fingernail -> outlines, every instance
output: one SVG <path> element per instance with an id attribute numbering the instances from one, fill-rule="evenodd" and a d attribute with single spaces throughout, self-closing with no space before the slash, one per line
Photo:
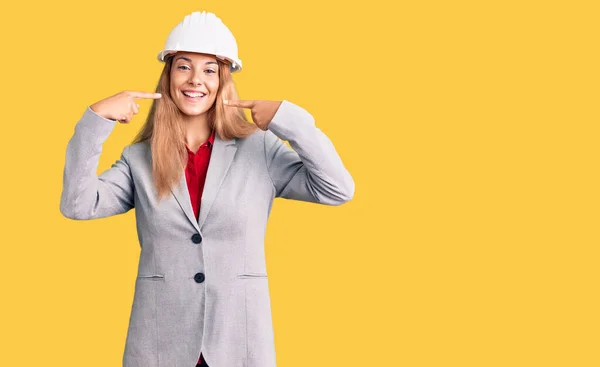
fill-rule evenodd
<path id="1" fill-rule="evenodd" d="M 161 93 L 156 93 L 156 95 L 157 97 L 161 97 L 162 96 Z"/>
<path id="2" fill-rule="evenodd" d="M 225 104 L 228 104 L 228 100 L 223 100 L 224 105 Z"/>

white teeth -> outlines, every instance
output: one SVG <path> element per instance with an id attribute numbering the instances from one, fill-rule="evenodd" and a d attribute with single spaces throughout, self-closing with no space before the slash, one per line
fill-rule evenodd
<path id="1" fill-rule="evenodd" d="M 181 92 L 185 95 L 189 97 L 195 98 L 198 97 L 202 97 L 206 95 L 202 93 L 193 93 Z"/>

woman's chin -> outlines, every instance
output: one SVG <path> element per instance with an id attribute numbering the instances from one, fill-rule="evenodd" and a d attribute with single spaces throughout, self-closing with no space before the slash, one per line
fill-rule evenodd
<path id="1" fill-rule="evenodd" d="M 202 115 L 208 111 L 204 109 L 191 109 L 183 108 L 185 109 L 180 109 L 183 115 L 190 117 Z"/>

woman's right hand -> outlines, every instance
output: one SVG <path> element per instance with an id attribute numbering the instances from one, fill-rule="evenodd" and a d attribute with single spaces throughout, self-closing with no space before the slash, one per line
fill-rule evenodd
<path id="1" fill-rule="evenodd" d="M 122 123 L 127 123 L 132 119 L 133 115 L 139 113 L 139 105 L 134 101 L 138 99 L 156 99 L 161 98 L 161 93 L 154 93 L 135 91 L 123 91 L 105 99 L 99 101 L 90 106 L 93 111 L 104 118 L 118 121 Z"/>

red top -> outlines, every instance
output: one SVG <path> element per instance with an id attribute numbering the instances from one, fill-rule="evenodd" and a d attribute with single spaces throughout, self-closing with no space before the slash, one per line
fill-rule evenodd
<path id="1" fill-rule="evenodd" d="M 196 218 L 198 220 L 202 194 L 211 154 L 215 134 L 214 130 L 207 141 L 199 147 L 196 153 L 193 152 L 186 146 L 188 153 L 188 161 L 185 172 L 188 190 L 190 195 L 190 198 Z"/>
<path id="2" fill-rule="evenodd" d="M 201 145 L 195 153 L 193 152 L 186 146 L 188 153 L 188 162 L 185 171 L 187 185 L 196 219 L 197 219 L 198 221 L 202 195 L 214 141 L 215 133 L 213 131 L 207 142 Z M 201 353 L 198 364 L 201 364 L 202 360 L 202 355 Z"/>

